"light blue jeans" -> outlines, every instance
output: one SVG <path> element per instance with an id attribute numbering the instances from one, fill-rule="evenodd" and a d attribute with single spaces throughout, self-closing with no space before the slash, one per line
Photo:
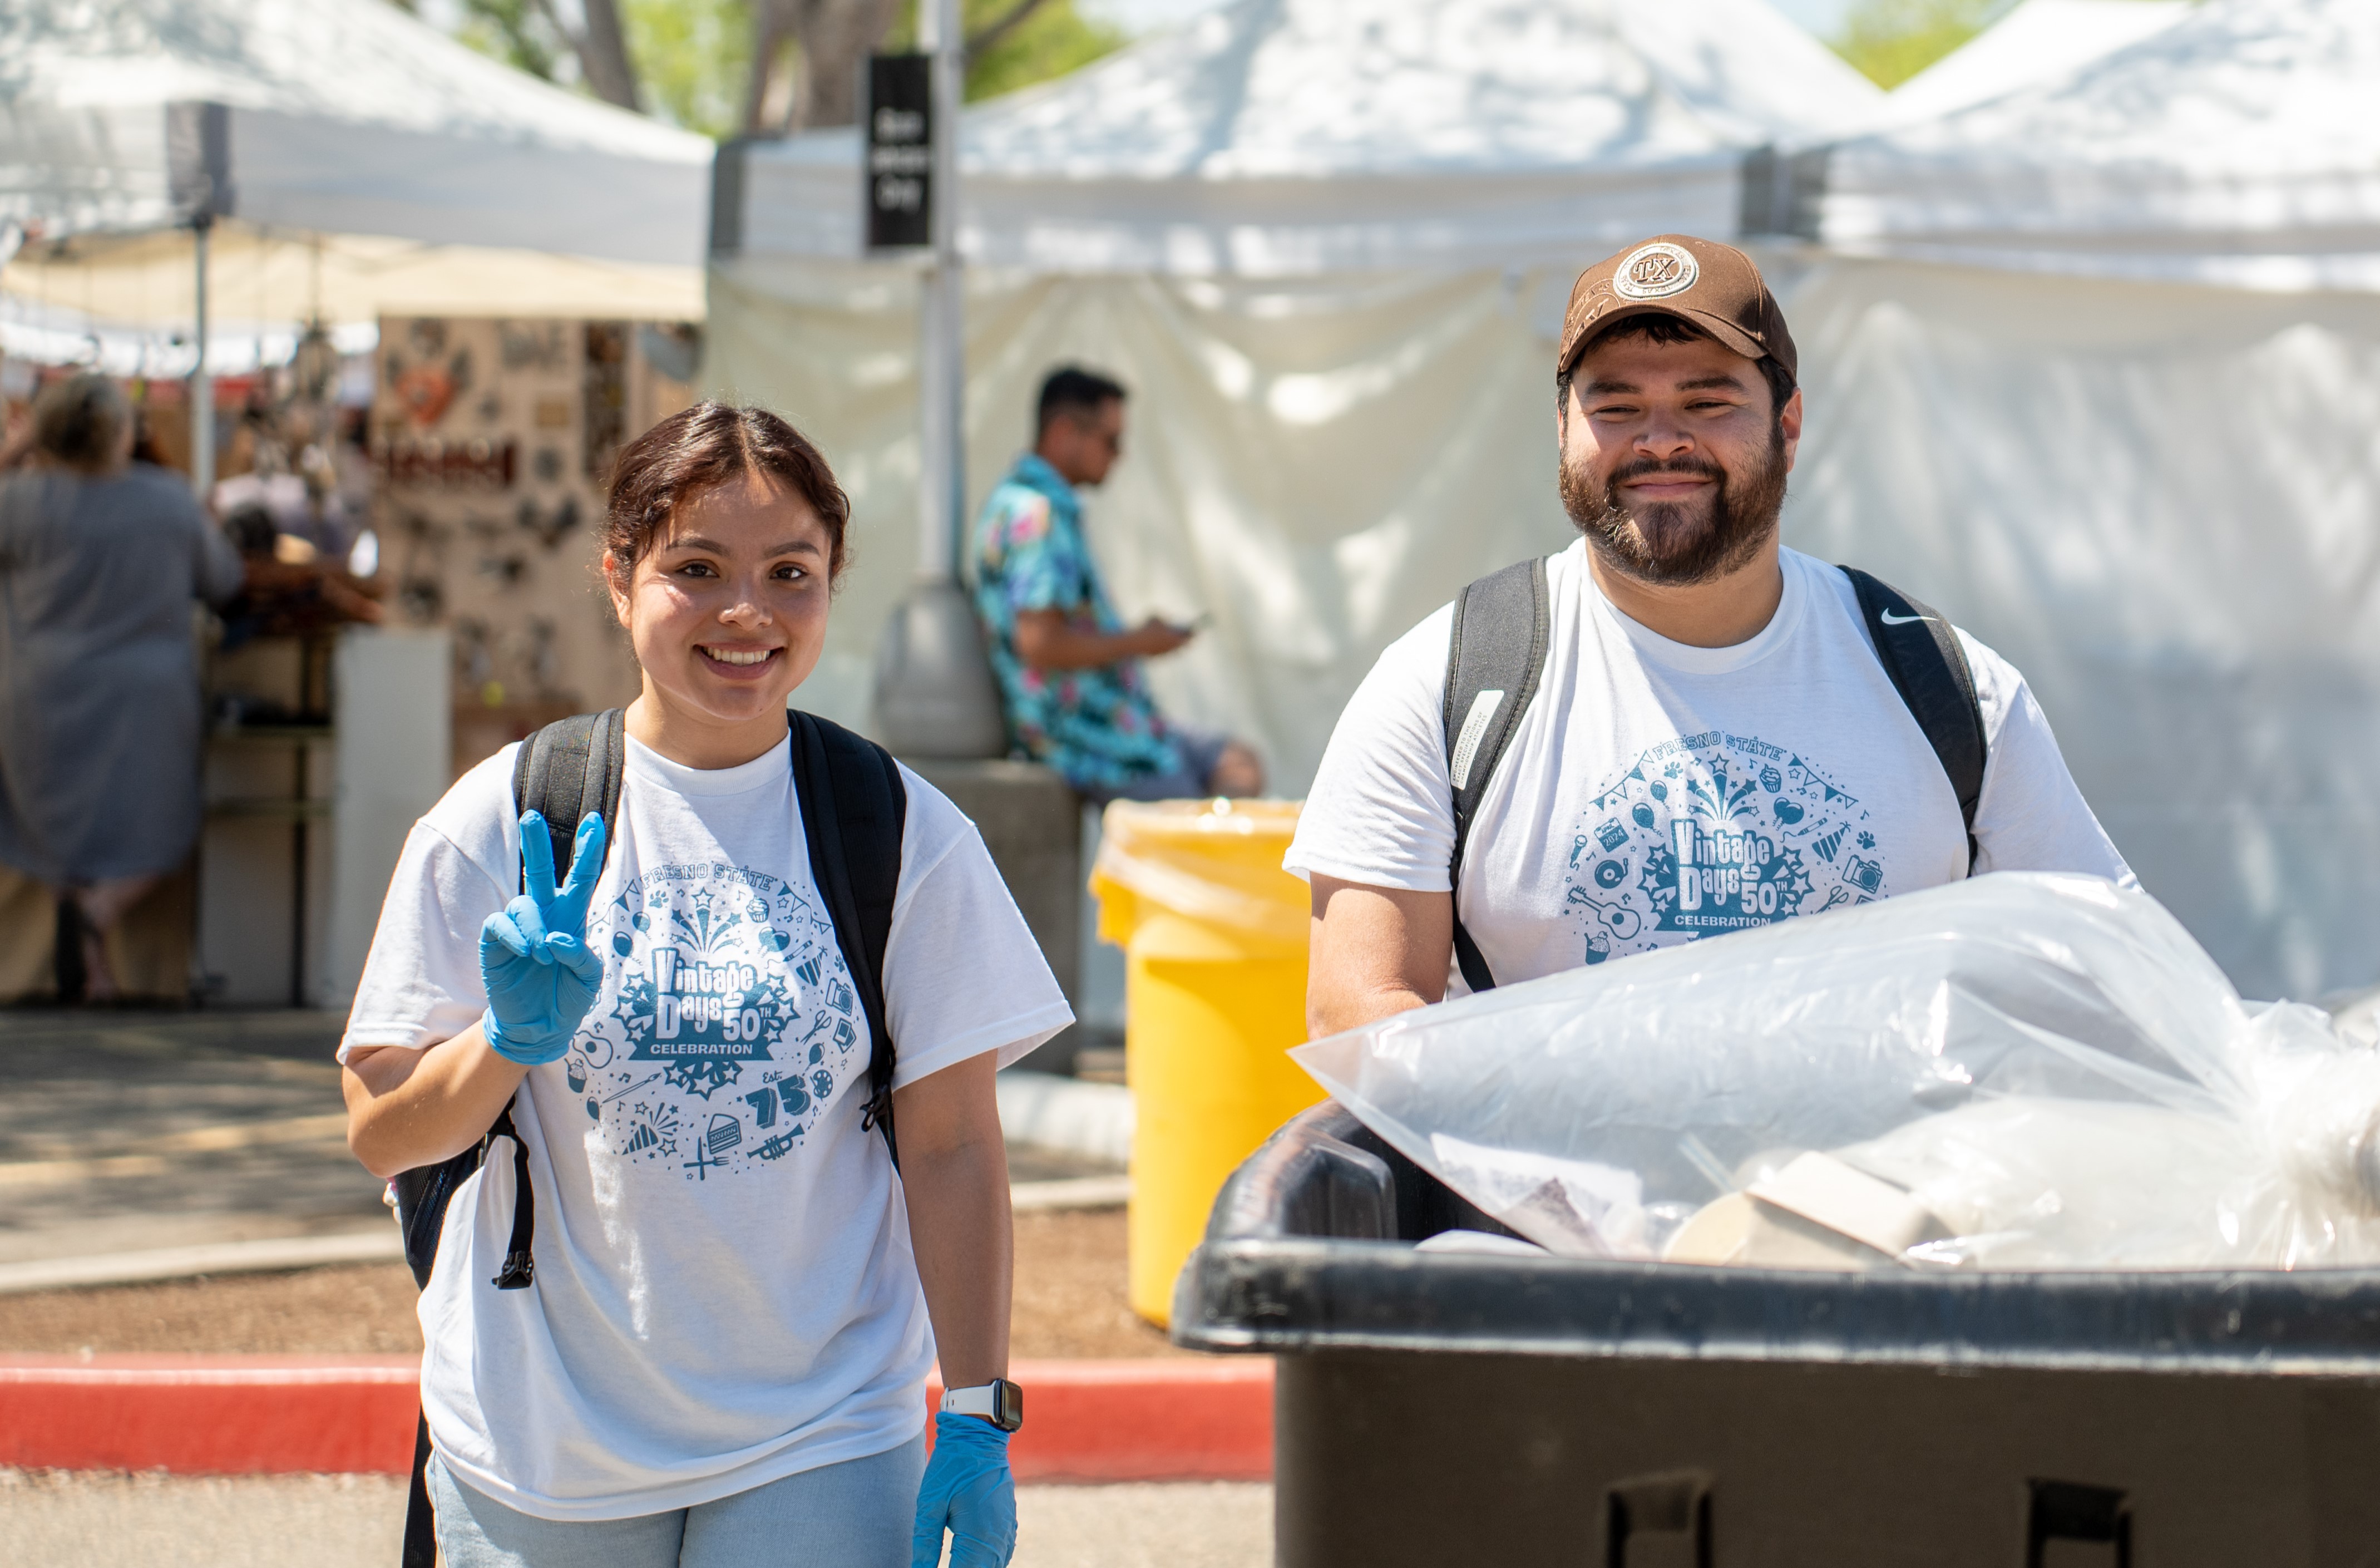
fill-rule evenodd
<path id="1" fill-rule="evenodd" d="M 435 1512 L 437 1544 L 445 1568 L 747 1568 L 762 1564 L 790 1568 L 908 1568 L 911 1529 L 926 1457 L 923 1433 L 908 1443 L 885 1453 L 813 1469 L 692 1508 L 609 1521 L 548 1521 L 514 1510 L 453 1477 L 435 1453 L 429 1462 L 425 1482 Z"/>

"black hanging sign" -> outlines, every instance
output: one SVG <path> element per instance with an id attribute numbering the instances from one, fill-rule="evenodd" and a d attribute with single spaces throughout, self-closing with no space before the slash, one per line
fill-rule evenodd
<path id="1" fill-rule="evenodd" d="M 932 160 L 932 118 L 930 98 L 930 55 L 912 53 L 871 55 L 868 61 L 866 127 L 868 248 L 872 250 L 931 244 Z"/>

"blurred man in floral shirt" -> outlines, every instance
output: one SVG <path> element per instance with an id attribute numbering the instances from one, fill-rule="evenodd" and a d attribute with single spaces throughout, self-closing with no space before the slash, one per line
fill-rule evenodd
<path id="1" fill-rule="evenodd" d="M 988 629 L 1012 737 L 1027 754 L 1059 771 L 1080 794 L 1096 802 L 1255 795 L 1264 787 L 1261 762 L 1243 743 L 1167 721 L 1148 692 L 1140 660 L 1181 649 L 1195 632 L 1153 617 L 1127 630 L 1111 606 L 1085 539 L 1077 487 L 1099 485 L 1122 452 L 1126 390 L 1112 380 L 1068 366 L 1048 376 L 1038 397 L 1037 441 L 989 495 L 974 533 L 978 609 Z"/>

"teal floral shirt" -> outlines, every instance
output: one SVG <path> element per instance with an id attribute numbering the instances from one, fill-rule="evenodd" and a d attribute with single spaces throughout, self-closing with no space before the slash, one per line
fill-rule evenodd
<path id="1" fill-rule="evenodd" d="M 1045 460 L 1028 452 L 987 498 L 972 540 L 978 611 L 990 635 L 991 657 L 1013 739 L 1027 755 L 1056 769 L 1078 788 L 1111 788 L 1181 768 L 1179 750 L 1149 696 L 1137 658 L 1086 669 L 1040 671 L 1026 666 L 1015 651 L 1015 629 L 1020 614 L 1058 610 L 1075 629 L 1112 635 L 1124 629 L 1110 602 L 1082 531 L 1080 502 L 1072 487 Z"/>

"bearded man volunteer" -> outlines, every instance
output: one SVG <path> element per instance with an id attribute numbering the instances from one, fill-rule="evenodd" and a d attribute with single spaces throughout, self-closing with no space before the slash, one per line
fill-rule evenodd
<path id="1" fill-rule="evenodd" d="M 1384 652 L 1338 722 L 1285 863 L 1313 888 L 1309 1025 L 1317 1037 L 1459 993 L 2002 869 L 2066 870 L 2133 880 L 2074 784 L 2042 711 L 2016 669 L 1912 600 L 1779 545 L 1778 520 L 1803 419 L 1794 346 L 1781 312 L 1750 258 L 1725 245 L 1671 234 L 1632 248 L 1585 271 L 1570 298 L 1555 371 L 1561 497 L 1584 539 L 1544 563 L 1488 578 L 1426 620 Z M 1460 674 L 1450 702 L 1451 643 L 1517 646 L 1526 657 L 1490 687 Z M 1880 647 L 1905 671 L 1930 657 L 1952 699 L 1927 708 L 1888 675 Z M 1960 756 L 1980 764 L 1971 827 L 1950 773 Z"/>

